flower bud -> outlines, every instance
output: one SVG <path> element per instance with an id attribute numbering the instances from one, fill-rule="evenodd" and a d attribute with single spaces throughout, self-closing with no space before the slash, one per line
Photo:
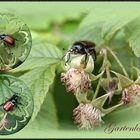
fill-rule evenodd
<path id="1" fill-rule="evenodd" d="M 7 114 L 8 113 L 4 114 L 4 116 L 2 116 L 2 118 L 0 122 L 0 131 L 4 129 L 5 127 L 9 122 L 6 118 Z"/>
<path id="2" fill-rule="evenodd" d="M 122 100 L 124 104 L 135 104 L 139 102 L 140 100 L 140 85 L 136 84 L 133 84 L 123 90 L 122 99 Z"/>
<path id="3" fill-rule="evenodd" d="M 101 118 L 101 114 L 102 114 L 100 110 L 96 108 L 92 105 L 89 103 L 80 103 L 78 107 L 73 110 L 73 114 L 75 123 L 78 124 L 78 127 L 88 129 L 93 127 L 96 126 L 101 125 L 99 124 L 103 123 L 103 120 Z"/>
<path id="4" fill-rule="evenodd" d="M 1 65 L 0 67 L 0 71 L 7 71 L 11 70 L 10 66 L 6 65 Z"/>
<path id="5" fill-rule="evenodd" d="M 66 64 L 66 68 L 65 66 L 66 70 L 67 70 L 71 68 L 80 69 L 84 69 L 86 72 L 91 73 L 92 73 L 92 72 L 94 69 L 94 61 L 92 57 L 93 56 L 88 56 L 87 63 L 86 63 L 85 59 L 85 55 L 71 55 L 71 60 L 68 64 L 67 66 Z"/>
<path id="6" fill-rule="evenodd" d="M 61 76 L 61 80 L 65 85 L 68 91 L 72 91 L 78 93 L 76 92 L 80 93 L 84 93 L 88 91 L 88 90 L 91 86 L 91 81 L 89 77 L 89 74 L 85 72 L 86 71 L 80 69 L 70 68 L 66 73 L 62 73 Z"/>

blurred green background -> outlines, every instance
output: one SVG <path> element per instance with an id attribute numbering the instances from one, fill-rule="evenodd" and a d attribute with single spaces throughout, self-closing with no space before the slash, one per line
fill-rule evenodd
<path id="1" fill-rule="evenodd" d="M 58 46 L 62 50 L 67 47 L 71 42 L 73 35 L 79 26 L 80 23 L 89 12 L 96 10 L 95 16 L 99 19 L 100 17 L 105 18 L 109 16 L 107 14 L 113 14 L 113 12 L 118 12 L 121 16 L 121 13 L 130 12 L 131 14 L 140 13 L 140 3 L 136 2 L 21 2 L 0 2 L 0 10 L 7 10 L 12 12 L 25 22 L 29 27 L 31 31 L 33 38 L 33 44 L 39 39 L 44 39 L 49 43 Z M 51 127 L 47 129 L 33 129 L 38 124 L 34 124 L 34 127 L 30 128 L 25 128 L 19 132 L 15 134 L 7 136 L 0 136 L 0 138 L 100 138 L 131 137 L 140 137 L 139 134 L 140 132 L 127 132 L 129 131 L 123 132 L 124 131 L 118 132 L 114 132 L 110 134 L 106 134 L 104 131 L 106 125 L 103 127 L 88 131 L 77 130 L 76 127 L 71 126 L 72 122 L 66 125 L 65 120 L 72 120 L 71 115 L 73 107 L 71 104 L 77 105 L 77 103 L 74 98 L 74 97 L 69 94 L 59 94 L 55 94 L 55 100 L 56 104 L 61 112 L 57 114 L 60 118 L 59 126 L 58 128 L 52 127 L 54 122 L 55 123 L 58 121 L 53 119 L 49 122 L 44 124 Z M 129 126 L 133 126 L 140 122 L 138 114 L 134 113 L 131 117 L 129 110 L 127 112 L 123 111 L 119 114 L 118 112 L 104 119 L 108 120 L 116 117 L 118 118 L 117 122 L 118 126 L 124 126 L 126 123 Z M 103 12 L 107 9 L 111 9 L 112 13 Z M 53 103 L 48 103 L 50 107 L 55 108 Z M 60 82 L 58 81 L 56 76 L 56 82 L 59 87 Z M 60 88 L 59 92 L 64 91 L 64 88 Z M 68 110 L 64 112 L 60 110 L 65 110 L 68 105 Z M 51 115 L 56 115 L 52 113 L 49 117 L 51 120 Z M 67 104 L 60 104 L 62 99 L 62 102 Z M 127 121 L 125 122 L 125 118 L 127 115 Z M 68 104 L 66 100 L 70 100 Z M 51 95 L 48 100 L 52 98 Z M 47 108 L 47 104 L 43 103 L 45 104 Z M 87 19 L 87 23 L 89 22 Z M 67 116 L 67 118 L 64 117 Z M 45 117 L 44 120 L 45 122 Z M 122 120 L 123 117 L 123 122 Z"/>

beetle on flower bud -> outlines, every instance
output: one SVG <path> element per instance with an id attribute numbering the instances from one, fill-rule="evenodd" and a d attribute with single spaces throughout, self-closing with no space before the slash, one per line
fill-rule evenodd
<path id="1" fill-rule="evenodd" d="M 66 55 L 64 56 L 66 57 L 65 61 L 65 65 L 69 62 L 71 55 L 71 54 L 75 54 L 73 55 L 78 54 L 85 55 L 85 64 L 87 64 L 88 58 L 88 56 L 92 56 L 94 60 L 96 60 L 96 56 L 95 45 L 96 47 L 95 43 L 94 43 L 90 41 L 82 40 L 84 41 L 78 41 L 74 43 L 73 43 L 72 47 L 68 50 Z"/>

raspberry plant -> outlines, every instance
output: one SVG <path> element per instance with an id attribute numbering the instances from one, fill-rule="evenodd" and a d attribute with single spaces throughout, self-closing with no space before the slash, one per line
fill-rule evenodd
<path id="1" fill-rule="evenodd" d="M 111 121 L 125 122 L 127 120 L 123 117 L 131 111 L 132 113 L 131 115 L 135 117 L 136 112 L 135 111 L 139 109 L 139 104 L 137 101 L 134 105 L 126 104 L 128 100 L 129 96 L 129 91 L 125 97 L 124 92 L 135 84 L 139 86 L 139 67 L 140 63 L 139 59 L 140 53 L 139 45 L 140 23 L 139 12 L 131 15 L 129 11 L 122 13 L 119 17 L 120 11 L 116 12 L 112 15 L 110 10 L 104 10 L 107 16 L 103 16 L 97 9 L 90 13 L 84 18 L 76 32 L 74 33 L 72 38 L 69 42 L 65 41 L 66 44 L 70 44 L 65 46 L 65 51 L 61 49 L 64 42 L 56 45 L 48 43 L 44 38 L 38 36 L 33 32 L 31 33 L 35 36 L 33 39 L 33 48 L 28 58 L 24 64 L 9 72 L 18 77 L 24 81 L 29 87 L 33 93 L 35 103 L 35 107 L 30 127 L 34 128 L 47 129 L 48 127 L 53 128 L 58 128 L 63 126 L 67 127 L 71 126 L 73 129 L 73 121 L 72 116 L 74 108 L 80 112 L 81 108 L 85 108 L 85 106 L 90 109 L 97 110 L 98 114 L 100 115 L 95 123 L 102 122 L 100 116 L 105 123 Z M 71 46 L 72 43 L 81 40 L 87 40 L 95 42 L 96 46 L 97 56 L 97 61 L 94 62 L 94 68 L 91 64 L 91 70 L 87 72 L 84 68 L 82 73 L 86 72 L 90 78 L 91 82 L 91 89 L 87 89 L 86 94 L 75 94 L 74 90 L 69 90 L 72 94 L 68 94 L 66 88 L 62 83 L 60 79 L 61 73 L 65 73 L 69 70 L 64 67 L 64 62 L 62 58 L 66 53 L 67 49 Z M 83 120 L 79 122 L 80 116 L 74 110 L 74 116 L 78 116 L 78 120 L 76 123 L 85 128 L 85 126 L 81 123 L 85 123 L 87 115 Z M 138 100 L 139 98 L 139 87 L 134 95 Z M 93 126 L 96 127 L 93 122 L 91 123 L 87 123 L 89 128 Z M 74 56 L 80 61 L 82 61 L 81 55 L 79 56 Z M 131 95 L 136 88 L 132 87 Z M 93 119 L 92 114 L 88 117 Z M 100 16 L 97 17 L 97 12 Z M 74 58 L 71 58 L 72 63 Z M 70 63 L 70 69 L 72 66 Z M 63 79 L 66 79 L 64 75 Z M 85 105 L 84 107 L 83 102 Z"/>

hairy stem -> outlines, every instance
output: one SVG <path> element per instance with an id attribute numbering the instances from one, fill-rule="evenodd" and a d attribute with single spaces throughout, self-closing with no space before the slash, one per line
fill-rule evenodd
<path id="1" fill-rule="evenodd" d="M 99 78 L 99 80 L 95 91 L 92 101 L 97 97 L 99 90 L 101 82 L 102 76 Z"/>
<path id="2" fill-rule="evenodd" d="M 134 67 L 135 63 L 133 58 L 132 57 L 130 61 L 131 73 L 131 77 L 129 78 L 134 79 Z"/>
<path id="3" fill-rule="evenodd" d="M 107 78 L 107 79 L 111 79 L 110 71 L 108 66 L 105 67 Z"/>
<path id="4" fill-rule="evenodd" d="M 114 58 L 117 62 L 121 68 L 123 72 L 126 77 L 129 77 L 124 67 L 118 58 L 115 54 L 111 49 L 107 47 L 107 48 Z"/>
<path id="5" fill-rule="evenodd" d="M 103 51 L 104 58 L 103 59 L 103 63 L 101 68 L 104 68 L 106 72 L 107 78 L 110 79 L 111 78 L 110 71 L 109 66 L 110 68 L 110 63 L 107 56 L 107 49 L 105 48 L 101 51 Z"/>

